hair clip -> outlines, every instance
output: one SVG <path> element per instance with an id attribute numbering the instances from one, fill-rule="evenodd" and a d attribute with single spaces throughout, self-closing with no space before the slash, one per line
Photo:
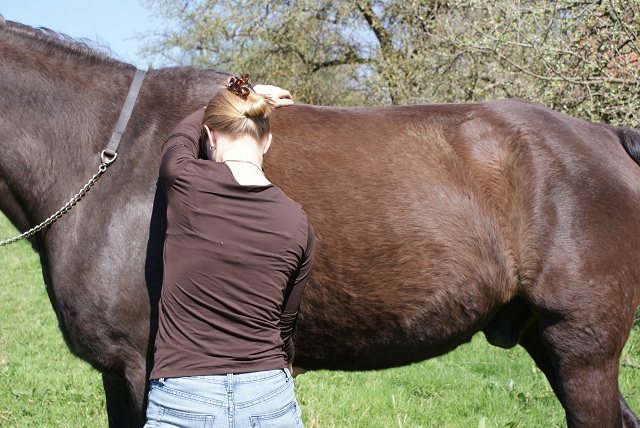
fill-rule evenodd
<path id="1" fill-rule="evenodd" d="M 248 96 L 253 87 L 249 82 L 249 74 L 245 73 L 240 77 L 230 77 L 228 82 L 227 89 L 238 96 L 246 100 Z"/>

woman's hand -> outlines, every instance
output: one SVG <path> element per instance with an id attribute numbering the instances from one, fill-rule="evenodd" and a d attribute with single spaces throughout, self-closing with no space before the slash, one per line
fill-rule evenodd
<path id="1" fill-rule="evenodd" d="M 292 105 L 294 103 L 291 96 L 290 92 L 279 87 L 271 85 L 256 85 L 252 88 L 254 88 L 255 92 L 266 97 L 270 98 L 273 102 L 275 107 L 280 107 Z"/>

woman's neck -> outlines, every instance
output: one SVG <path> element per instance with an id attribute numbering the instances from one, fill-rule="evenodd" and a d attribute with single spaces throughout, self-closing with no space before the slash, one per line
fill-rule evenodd
<path id="1" fill-rule="evenodd" d="M 217 161 L 227 165 L 230 169 L 238 183 L 244 185 L 266 185 L 271 183 L 266 178 L 262 169 L 263 152 L 253 139 L 247 137 L 245 142 L 242 138 L 234 140 L 230 143 L 226 141 L 219 141 L 218 148 L 215 157 Z"/>
<path id="2" fill-rule="evenodd" d="M 256 164 L 252 162 L 238 159 L 229 159 L 221 162 L 228 166 L 237 182 L 242 185 L 267 185 L 271 183 L 265 176 L 261 168 Z"/>

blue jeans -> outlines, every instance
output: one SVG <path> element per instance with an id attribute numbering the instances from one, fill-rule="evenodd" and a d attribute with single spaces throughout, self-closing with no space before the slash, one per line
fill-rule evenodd
<path id="1" fill-rule="evenodd" d="M 151 382 L 147 412 L 147 420 L 145 428 L 166 427 L 249 428 L 303 428 L 300 409 L 294 394 L 294 383 L 288 369 L 282 369 L 250 373 L 158 379 Z"/>

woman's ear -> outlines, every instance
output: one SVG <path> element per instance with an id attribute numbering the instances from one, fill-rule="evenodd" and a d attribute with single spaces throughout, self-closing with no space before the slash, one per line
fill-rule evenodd
<path id="1" fill-rule="evenodd" d="M 206 142 L 205 143 L 207 154 L 208 159 L 213 161 L 215 156 L 216 146 L 215 133 L 206 125 L 204 125 L 204 129 L 207 136 L 208 137 Z"/>
<path id="2" fill-rule="evenodd" d="M 272 139 L 272 134 L 270 133 L 268 133 L 264 147 L 263 152 L 263 156 L 265 156 L 270 147 Z"/>
<path id="3" fill-rule="evenodd" d="M 208 126 L 209 125 L 204 125 L 204 129 L 208 138 L 208 142 L 209 146 L 213 148 L 214 144 L 215 146 L 215 141 L 213 136 L 213 132 L 211 130 Z"/>

